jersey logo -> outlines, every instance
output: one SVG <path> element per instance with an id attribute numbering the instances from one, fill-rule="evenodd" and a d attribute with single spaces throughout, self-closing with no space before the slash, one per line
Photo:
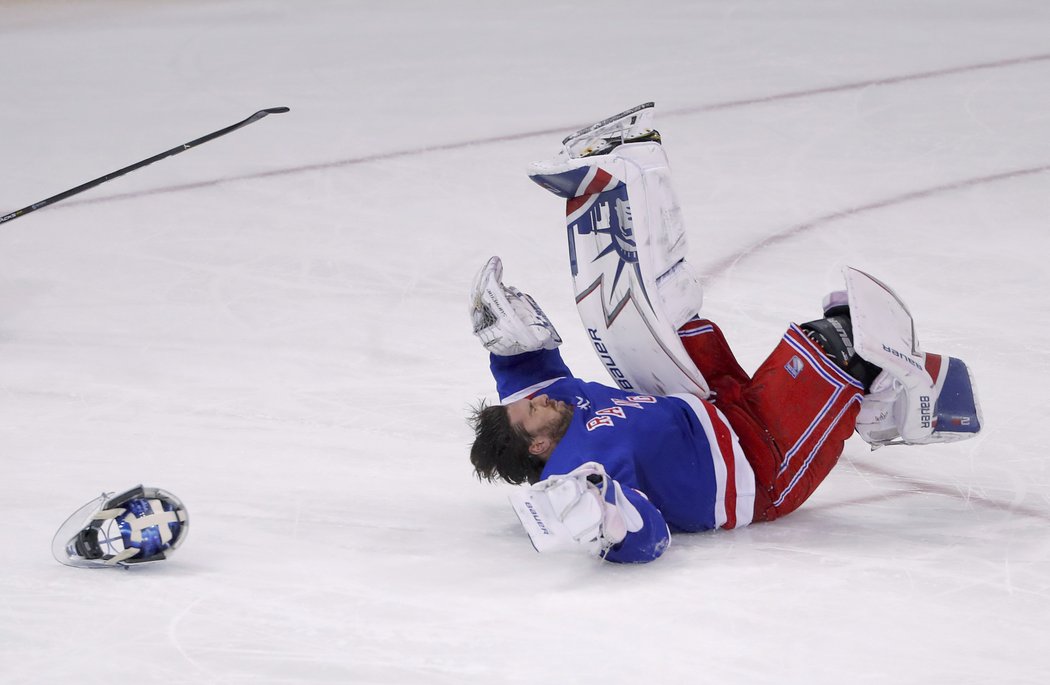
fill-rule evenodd
<path id="1" fill-rule="evenodd" d="M 592 431 L 599 427 L 606 426 L 610 427 L 614 425 L 613 420 L 610 416 L 605 415 L 603 416 L 596 416 L 587 422 L 586 427 L 588 431 Z"/>
<path id="2" fill-rule="evenodd" d="M 625 399 L 612 398 L 614 405 L 625 406 L 640 409 L 644 408 L 640 404 L 647 403 L 655 403 L 655 397 L 649 396 L 629 396 Z"/>
<path id="3" fill-rule="evenodd" d="M 642 410 L 645 404 L 653 404 L 657 401 L 654 396 L 642 395 L 631 395 L 623 399 L 615 398 L 611 399 L 615 406 L 597 410 L 594 417 L 586 423 L 586 430 L 591 431 L 601 427 L 611 427 L 615 425 L 614 419 L 628 419 L 625 407 Z"/>

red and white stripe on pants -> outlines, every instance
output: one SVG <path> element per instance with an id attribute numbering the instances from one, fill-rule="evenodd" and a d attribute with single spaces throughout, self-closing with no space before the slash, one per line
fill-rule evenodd
<path id="1" fill-rule="evenodd" d="M 811 495 L 838 461 L 845 441 L 852 434 L 863 391 L 862 385 L 832 363 L 815 344 L 795 325 L 791 325 L 775 349 L 751 378 L 741 369 L 718 327 L 708 320 L 696 319 L 679 328 L 680 338 L 688 353 L 715 392 L 713 402 L 728 419 L 754 472 L 756 481 L 755 521 L 771 520 L 795 510 Z"/>

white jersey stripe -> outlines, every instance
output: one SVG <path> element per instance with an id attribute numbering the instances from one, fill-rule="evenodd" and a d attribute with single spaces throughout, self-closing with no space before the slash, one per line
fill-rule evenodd
<path id="1" fill-rule="evenodd" d="M 564 376 L 547 380 L 533 385 L 523 389 L 501 400 L 501 404 L 506 405 L 511 403 L 528 397 L 564 378 Z"/>
<path id="2" fill-rule="evenodd" d="M 728 520 L 728 507 L 736 512 L 736 528 L 745 526 L 752 522 L 755 499 L 756 484 L 754 473 L 739 444 L 738 437 L 723 414 L 715 407 L 715 413 L 718 419 L 731 436 L 732 454 L 723 453 L 711 417 L 697 397 L 684 393 L 670 395 L 687 403 L 699 420 L 708 439 L 716 478 L 715 527 L 720 529 Z M 733 469 L 736 494 L 734 501 L 727 501 L 728 470 L 731 465 Z"/>

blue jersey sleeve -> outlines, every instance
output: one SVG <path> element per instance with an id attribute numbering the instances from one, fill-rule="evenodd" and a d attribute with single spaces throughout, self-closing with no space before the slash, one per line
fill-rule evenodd
<path id="1" fill-rule="evenodd" d="M 652 561 L 661 556 L 670 543 L 670 532 L 662 514 L 643 494 L 629 487 L 625 487 L 621 490 L 642 517 L 643 527 L 635 532 L 628 532 L 624 540 L 607 551 L 604 558 L 609 561 L 619 563 L 643 563 Z M 613 492 L 610 486 L 606 497 L 608 501 Z"/>
<path id="2" fill-rule="evenodd" d="M 531 387 L 563 377 L 573 376 L 556 348 L 552 350 L 541 350 L 510 356 L 490 355 L 490 369 L 497 384 L 497 391 L 502 401 L 503 400 Z"/>

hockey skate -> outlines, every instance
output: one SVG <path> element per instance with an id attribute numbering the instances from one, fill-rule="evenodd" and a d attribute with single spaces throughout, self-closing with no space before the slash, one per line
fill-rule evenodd
<path id="1" fill-rule="evenodd" d="M 571 159 L 590 157 L 606 154 L 624 143 L 643 142 L 661 142 L 660 134 L 652 126 L 654 102 L 646 102 L 579 130 L 563 139 L 563 155 Z"/>

